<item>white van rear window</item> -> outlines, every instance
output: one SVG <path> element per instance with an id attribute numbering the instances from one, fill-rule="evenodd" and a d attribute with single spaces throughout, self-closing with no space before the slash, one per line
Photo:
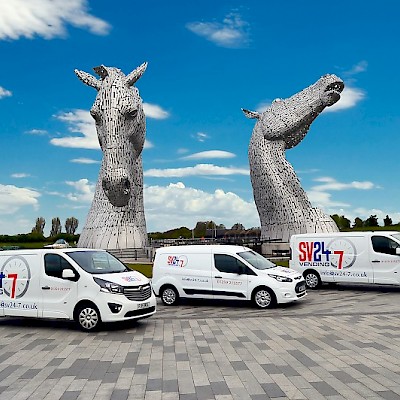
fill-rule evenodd
<path id="1" fill-rule="evenodd" d="M 241 252 L 237 253 L 238 255 L 244 259 L 249 263 L 255 268 L 261 270 L 263 270 L 272 268 L 276 267 L 276 265 L 259 254 L 253 251 L 244 251 L 246 252 Z"/>

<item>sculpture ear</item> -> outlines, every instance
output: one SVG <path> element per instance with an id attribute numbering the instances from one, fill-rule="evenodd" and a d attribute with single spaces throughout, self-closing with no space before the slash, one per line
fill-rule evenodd
<path id="1" fill-rule="evenodd" d="M 97 90 L 99 90 L 101 86 L 101 82 L 96 78 L 90 74 L 83 71 L 82 71 L 75 69 L 74 71 L 75 73 L 82 82 L 87 85 L 96 89 Z"/>
<path id="2" fill-rule="evenodd" d="M 125 77 L 125 81 L 128 86 L 131 86 L 142 76 L 145 71 L 147 67 L 148 62 L 145 62 L 130 73 Z"/>
<path id="3" fill-rule="evenodd" d="M 257 112 L 248 110 L 242 108 L 242 110 L 246 117 L 250 119 L 260 119 L 261 114 Z"/>

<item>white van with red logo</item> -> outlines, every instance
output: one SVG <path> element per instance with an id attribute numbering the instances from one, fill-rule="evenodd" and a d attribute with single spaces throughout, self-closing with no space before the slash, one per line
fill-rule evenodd
<path id="1" fill-rule="evenodd" d="M 291 268 L 303 274 L 308 288 L 317 288 L 324 282 L 337 283 L 344 282 L 355 283 L 400 285 L 400 231 L 370 231 L 368 232 L 352 232 L 303 234 L 293 235 L 290 240 L 291 258 L 289 264 Z"/>
<path id="2" fill-rule="evenodd" d="M 252 300 L 257 307 L 266 308 L 278 303 L 286 303 L 296 301 L 306 295 L 305 282 L 301 274 L 288 268 L 277 266 L 259 254 L 246 247 L 227 245 L 188 245 L 186 246 L 173 246 L 157 249 L 154 261 L 152 283 L 155 294 L 160 297 L 165 305 L 174 305 L 181 298 L 227 299 L 246 300 Z"/>
<path id="3" fill-rule="evenodd" d="M 68 319 L 75 320 L 83 330 L 88 331 L 96 329 L 101 322 L 108 322 L 130 320 L 149 317 L 156 312 L 156 300 L 149 279 L 140 273 L 129 269 L 115 257 L 103 250 L 98 250 L 78 248 L 62 249 L 16 250 L 0 251 L 0 316 L 6 316 Z"/>

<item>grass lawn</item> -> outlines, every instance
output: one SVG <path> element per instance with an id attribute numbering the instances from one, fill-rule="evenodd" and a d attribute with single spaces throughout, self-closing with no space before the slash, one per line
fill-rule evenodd
<path id="1" fill-rule="evenodd" d="M 153 265 L 151 264 L 126 264 L 130 269 L 135 270 L 141 273 L 147 277 L 150 278 L 152 277 L 152 273 Z"/>

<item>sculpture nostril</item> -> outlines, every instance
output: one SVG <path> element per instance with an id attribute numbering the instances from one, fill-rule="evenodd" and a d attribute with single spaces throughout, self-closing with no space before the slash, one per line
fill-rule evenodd
<path id="1" fill-rule="evenodd" d="M 126 179 L 128 178 L 124 179 L 123 184 L 123 193 L 126 195 L 130 193 L 130 183 L 128 179 Z"/>

